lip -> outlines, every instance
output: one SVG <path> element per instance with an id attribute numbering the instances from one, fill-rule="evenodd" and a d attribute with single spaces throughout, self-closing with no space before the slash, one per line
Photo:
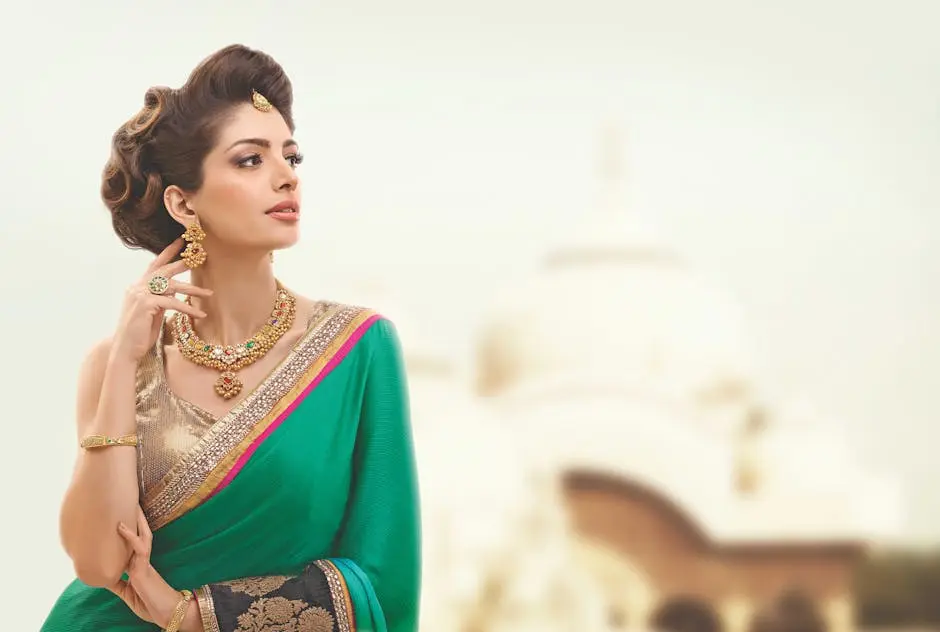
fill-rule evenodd
<path id="1" fill-rule="evenodd" d="M 285 215 L 289 214 L 294 215 L 299 215 L 300 211 L 300 204 L 295 200 L 286 200 L 277 204 L 266 211 L 265 214 L 274 214 Z"/>
<path id="2" fill-rule="evenodd" d="M 290 223 L 294 223 L 299 222 L 299 214 L 295 212 L 289 211 L 275 211 L 267 214 L 267 216 L 276 220 L 285 222 Z"/>

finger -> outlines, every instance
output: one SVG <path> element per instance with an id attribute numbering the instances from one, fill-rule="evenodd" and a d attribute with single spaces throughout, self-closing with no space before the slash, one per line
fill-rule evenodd
<path id="1" fill-rule="evenodd" d="M 134 553 L 138 552 L 138 543 L 140 539 L 133 531 L 122 522 L 118 526 L 118 531 L 119 533 L 131 547 Z"/>
<path id="2" fill-rule="evenodd" d="M 185 282 L 172 281 L 169 286 L 167 294 L 183 294 L 193 296 L 209 297 L 213 294 L 212 290 L 193 285 Z"/>
<path id="3" fill-rule="evenodd" d="M 149 524 L 144 513 L 140 507 L 138 507 L 137 525 L 138 533 L 147 545 L 149 550 L 152 539 L 152 532 L 149 526 Z"/>
<path id="4" fill-rule="evenodd" d="M 128 577 L 128 586 L 133 589 L 134 587 L 134 579 L 141 573 L 147 571 L 150 567 L 150 562 L 149 555 L 138 554 L 136 551 L 132 553 L 127 566 L 126 573 Z"/>
<path id="5" fill-rule="evenodd" d="M 148 272 L 156 269 L 169 263 L 173 258 L 181 250 L 183 242 L 182 237 L 179 237 L 168 245 L 151 263 L 147 268 Z"/>
<path id="6" fill-rule="evenodd" d="M 188 314 L 196 318 L 204 318 L 208 315 L 203 311 L 184 301 L 168 296 L 154 296 L 152 300 L 162 309 L 167 310 L 169 309 Z"/>
<path id="7" fill-rule="evenodd" d="M 130 545 L 135 553 L 145 558 L 148 554 L 144 540 L 139 536 L 131 531 L 130 528 L 122 523 L 120 523 L 118 528 L 119 532 Z"/>
<path id="8" fill-rule="evenodd" d="M 161 266 L 150 271 L 148 279 L 157 274 L 168 278 L 169 279 L 186 271 L 189 269 L 185 261 L 180 260 L 162 265 Z"/>

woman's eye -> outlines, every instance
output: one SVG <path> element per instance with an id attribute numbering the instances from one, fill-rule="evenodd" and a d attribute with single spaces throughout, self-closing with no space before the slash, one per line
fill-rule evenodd
<path id="1" fill-rule="evenodd" d="M 254 154 L 241 160 L 237 164 L 240 166 L 245 167 L 249 167 L 258 166 L 261 162 L 261 156 L 258 154 Z"/>
<path id="2" fill-rule="evenodd" d="M 295 168 L 303 162 L 304 158 L 302 154 L 295 154 L 287 157 L 287 159 L 291 164 Z"/>

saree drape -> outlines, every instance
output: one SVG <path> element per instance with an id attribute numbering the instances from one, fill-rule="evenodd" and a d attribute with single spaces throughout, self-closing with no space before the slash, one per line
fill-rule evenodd
<path id="1" fill-rule="evenodd" d="M 406 382 L 399 342 L 393 324 L 369 310 L 334 304 L 266 381 L 214 425 L 193 450 L 141 502 L 154 533 L 152 564 L 172 587 L 197 590 L 202 610 L 217 608 L 204 621 L 220 630 L 310 630 L 411 632 L 417 629 L 420 577 L 419 505 Z M 42 628 L 42 632 L 134 632 L 159 629 L 138 619 L 121 600 L 107 590 L 89 587 L 76 580 L 64 590 Z"/>

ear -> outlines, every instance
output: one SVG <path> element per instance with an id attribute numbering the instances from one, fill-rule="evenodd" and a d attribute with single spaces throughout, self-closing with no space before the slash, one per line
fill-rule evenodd
<path id="1" fill-rule="evenodd" d="M 192 223 L 196 218 L 195 212 L 189 205 L 189 196 L 181 189 L 175 185 L 170 185 L 165 189 L 163 197 L 165 206 L 171 217 L 185 227 Z"/>

